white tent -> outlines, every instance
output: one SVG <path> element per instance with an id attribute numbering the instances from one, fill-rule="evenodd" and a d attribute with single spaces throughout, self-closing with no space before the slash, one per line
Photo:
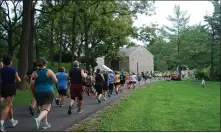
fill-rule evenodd
<path id="1" fill-rule="evenodd" d="M 95 70 L 99 68 L 101 71 L 114 71 L 112 70 L 105 65 L 99 65 L 95 67 Z"/>

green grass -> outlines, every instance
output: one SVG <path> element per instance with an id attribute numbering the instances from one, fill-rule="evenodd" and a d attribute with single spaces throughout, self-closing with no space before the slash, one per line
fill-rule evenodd
<path id="1" fill-rule="evenodd" d="M 138 89 L 131 94 L 126 100 L 121 100 L 120 104 L 116 104 L 112 107 L 106 110 L 102 113 L 98 115 L 92 120 L 82 122 L 77 126 L 73 127 L 72 131 L 91 131 L 92 129 L 96 131 L 220 131 L 220 83 L 216 82 L 206 82 L 206 88 L 201 88 L 200 82 L 173 81 L 163 81 L 148 85 L 148 87 L 143 89 Z"/>

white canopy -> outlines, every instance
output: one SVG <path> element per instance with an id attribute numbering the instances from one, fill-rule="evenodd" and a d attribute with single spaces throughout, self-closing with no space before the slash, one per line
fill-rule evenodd
<path id="1" fill-rule="evenodd" d="M 99 65 L 94 68 L 97 69 L 99 68 L 101 71 L 114 71 L 112 70 L 105 65 Z"/>

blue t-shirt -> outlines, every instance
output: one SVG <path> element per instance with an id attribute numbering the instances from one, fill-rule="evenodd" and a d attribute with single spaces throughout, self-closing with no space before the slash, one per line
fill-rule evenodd
<path id="1" fill-rule="evenodd" d="M 68 75 L 67 74 L 63 72 L 60 72 L 56 74 L 56 77 L 58 81 L 57 84 L 57 88 L 60 89 L 67 89 L 67 77 Z"/>
<path id="2" fill-rule="evenodd" d="M 17 71 L 17 69 L 13 67 L 4 67 L 0 69 L 0 72 L 1 76 L 0 74 L 1 79 L 1 83 L 3 84 L 7 84 L 8 86 L 15 87 L 15 75 Z"/>
<path id="3" fill-rule="evenodd" d="M 111 73 L 109 75 L 109 84 L 114 84 L 114 75 L 115 74 Z"/>
<path id="4" fill-rule="evenodd" d="M 137 77 L 139 82 L 141 79 L 141 75 L 138 75 Z"/>

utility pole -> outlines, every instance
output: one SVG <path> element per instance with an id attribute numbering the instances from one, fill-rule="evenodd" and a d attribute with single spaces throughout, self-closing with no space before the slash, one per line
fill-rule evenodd
<path id="1" fill-rule="evenodd" d="M 138 61 L 137 64 L 137 75 L 139 72 L 138 65 Z"/>

